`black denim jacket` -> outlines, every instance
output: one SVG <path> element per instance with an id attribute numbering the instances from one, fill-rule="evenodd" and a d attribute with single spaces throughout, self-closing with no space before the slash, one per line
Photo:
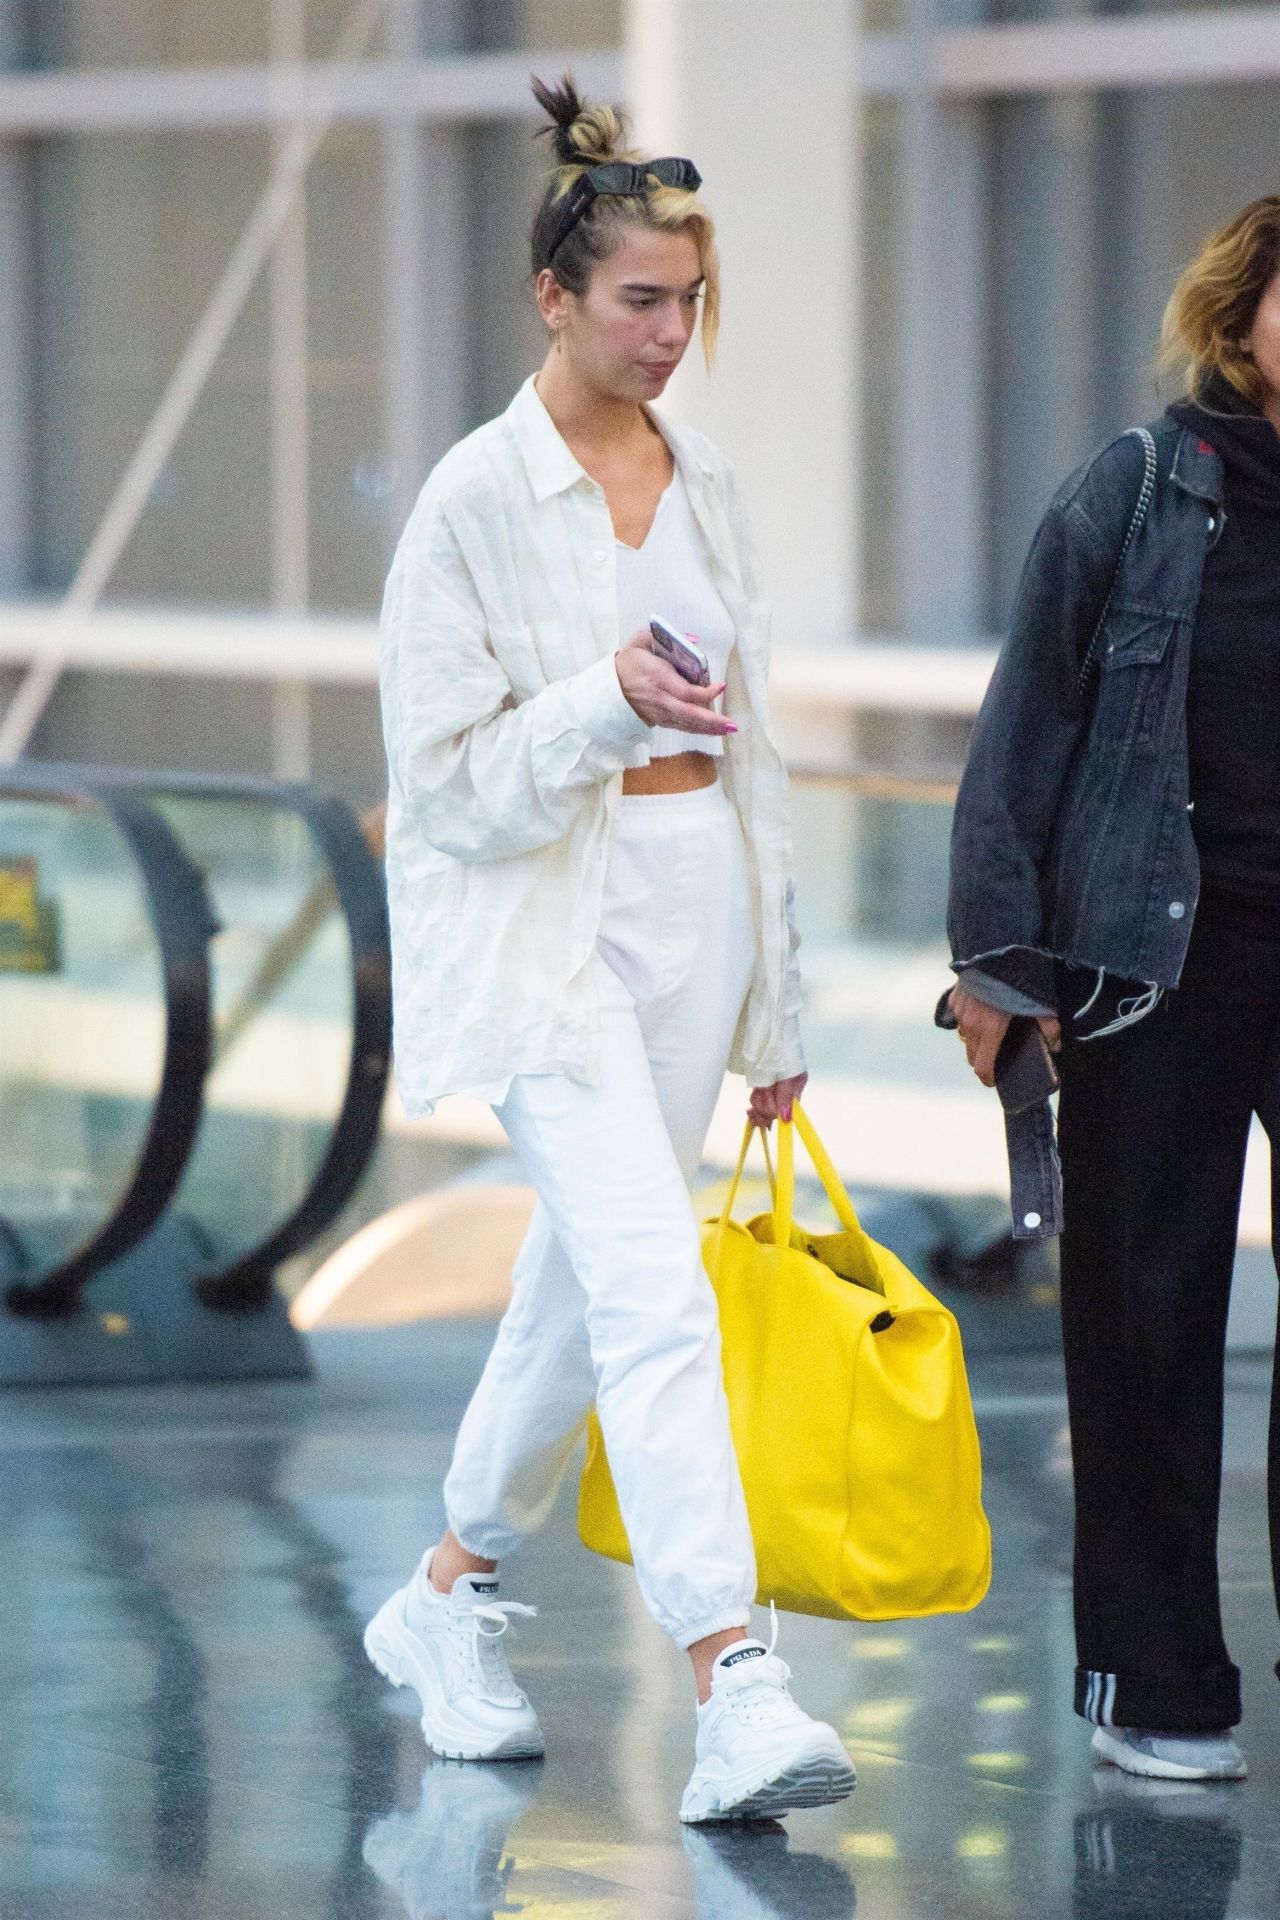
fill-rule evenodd
<path id="1" fill-rule="evenodd" d="M 1135 434 L 1124 435 L 1091 458 L 1059 489 L 1038 529 L 1021 579 L 1011 628 L 976 723 L 953 823 L 948 928 L 956 973 L 973 969 L 1033 1004 L 1056 1006 L 1055 967 L 1059 961 L 1160 989 L 1178 986 L 1199 891 L 1199 867 L 1189 819 L 1186 701 L 1190 646 L 1206 555 L 1223 526 L 1223 468 L 1216 450 L 1166 415 L 1151 425 L 1157 459 L 1155 488 L 1145 520 L 1115 573 L 1144 474 L 1144 446 Z M 1015 1236 L 1038 1239 L 1061 1230 L 1061 1193 L 1052 1115 L 1047 1103 L 1010 1118 L 1008 1129 Z M 1082 696 L 1079 671 L 1114 580 L 1097 673 Z"/>

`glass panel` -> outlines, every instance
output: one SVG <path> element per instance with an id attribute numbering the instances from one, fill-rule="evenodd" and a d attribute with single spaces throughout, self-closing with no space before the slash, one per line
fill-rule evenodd
<path id="1" fill-rule="evenodd" d="M 1004 625 L 1033 528 L 1060 481 L 1098 444 L 1160 410 L 1152 369 L 1163 307 L 1175 280 L 1204 238 L 1262 190 L 1256 155 L 1270 149 L 1280 105 L 1280 86 L 1165 88 L 993 104 L 992 469 L 990 546 L 995 577 L 991 618 L 996 631 Z"/>
<path id="2" fill-rule="evenodd" d="M 985 19 L 992 23 L 1053 20 L 1076 16 L 1090 17 L 1127 16 L 1200 10 L 1204 7 L 1229 7 L 1238 4 L 1238 0 L 986 0 Z"/>
<path id="3" fill-rule="evenodd" d="M 203 872 L 220 929 L 211 947 L 215 1025 L 215 1064 L 207 1085 L 204 1121 L 173 1205 L 208 1249 L 210 1268 L 224 1266 L 259 1243 L 296 1209 L 317 1171 L 346 1089 L 352 1034 L 354 975 L 349 935 L 334 895 L 324 854 L 302 819 L 265 799 L 159 793 L 149 796 Z"/>
<path id="4" fill-rule="evenodd" d="M 155 0 L 25 0 L 25 63 L 48 68 L 179 67 L 263 62 L 270 57 L 271 0 Z M 300 0 L 306 52 L 310 58 L 326 57 L 351 10 L 352 0 Z M 373 51 L 381 51 L 381 37 L 371 42 Z"/>
<path id="5" fill-rule="evenodd" d="M 44 141 L 36 147 L 37 263 L 35 377 L 38 404 L 36 585 L 55 592 L 65 589 L 268 174 L 268 144 L 262 135 L 123 136 Z M 109 597 L 261 605 L 268 596 L 269 448 L 262 427 L 268 411 L 266 300 L 260 287 L 243 312 L 111 581 Z"/>
<path id="6" fill-rule="evenodd" d="M 521 44 L 529 49 L 606 48 L 620 45 L 623 38 L 623 0 L 524 0 Z"/>
<path id="7" fill-rule="evenodd" d="M 252 0 L 227 0 L 213 8 L 201 0 L 64 0 L 56 6 L 29 0 L 31 51 L 35 65 L 50 67 L 128 67 L 152 65 L 198 65 L 261 60 L 266 57 L 269 8 Z"/>
<path id="8" fill-rule="evenodd" d="M 112 821 L 91 807 L 62 801 L 0 794 L 0 1210 L 0 1218 L 16 1231 L 38 1273 L 73 1253 L 106 1223 L 128 1186 L 144 1145 L 162 1073 L 166 1030 L 163 972 L 143 882 L 128 845 Z M 0 1248 L 0 1269 L 13 1265 Z"/>
<path id="9" fill-rule="evenodd" d="M 388 559 L 386 428 L 383 297 L 385 246 L 382 157 L 379 133 L 369 128 L 335 127 L 313 163 L 306 190 L 309 312 L 311 601 L 320 610 L 377 613 Z"/>
<path id="10" fill-rule="evenodd" d="M 895 101 L 865 102 L 862 113 L 863 144 L 861 301 L 862 309 L 860 490 L 861 494 L 861 626 L 866 633 L 882 634 L 901 630 L 902 616 L 898 554 L 897 436 L 899 365 L 901 274 L 901 109 Z"/>
<path id="11" fill-rule="evenodd" d="M 466 134 L 471 188 L 470 230 L 475 237 L 467 310 L 484 319 L 472 329 L 474 359 L 471 398 L 472 424 L 478 424 L 504 411 L 520 383 L 542 363 L 548 343 L 530 286 L 529 232 L 546 177 L 547 160 L 544 145 L 532 139 L 530 125 L 480 127 Z"/>
<path id="12" fill-rule="evenodd" d="M 951 976 L 945 934 L 946 855 L 951 821 L 951 807 L 860 796 L 852 801 L 852 843 L 857 860 L 853 927 L 841 937 L 821 926 L 822 902 L 798 873 L 797 893 L 807 998 L 804 1025 L 807 1054 L 825 1076 L 854 1077 L 922 1089 L 968 1090 L 967 1064 L 953 1037 L 938 1035 L 931 1022 L 935 1003 Z M 800 804 L 796 805 L 799 853 Z"/>
<path id="13" fill-rule="evenodd" d="M 485 49 L 559 50 L 574 48 L 606 48 L 620 45 L 623 37 L 622 0 L 473 0 L 465 30 L 472 46 Z"/>
<path id="14" fill-rule="evenodd" d="M 39 255 L 35 373 L 39 403 L 36 586 L 64 591 L 269 173 L 269 144 L 258 134 L 169 138 L 127 135 L 40 143 L 36 168 Z M 314 162 L 307 189 L 311 455 L 312 603 L 321 610 L 376 610 L 387 558 L 382 289 L 384 240 L 378 135 L 367 128 L 339 128 Z M 265 275 L 246 305 L 110 582 L 107 598 L 263 607 L 270 602 L 271 453 L 268 300 Z"/>

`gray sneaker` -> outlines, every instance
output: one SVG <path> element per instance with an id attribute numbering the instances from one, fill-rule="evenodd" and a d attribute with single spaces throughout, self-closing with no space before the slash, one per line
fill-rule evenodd
<path id="1" fill-rule="evenodd" d="M 1092 1747 L 1095 1757 L 1132 1775 L 1176 1781 L 1213 1781 L 1245 1779 L 1248 1769 L 1244 1754 L 1229 1731 L 1205 1735 L 1168 1734 L 1140 1729 L 1098 1727 L 1093 1734 Z"/>

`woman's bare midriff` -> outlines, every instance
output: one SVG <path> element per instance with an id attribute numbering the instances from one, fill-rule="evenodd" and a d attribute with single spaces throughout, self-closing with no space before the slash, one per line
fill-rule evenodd
<path id="1" fill-rule="evenodd" d="M 623 795 L 679 794 L 704 788 L 714 783 L 718 777 L 717 758 L 698 750 L 654 759 L 647 767 L 628 770 L 623 775 Z"/>

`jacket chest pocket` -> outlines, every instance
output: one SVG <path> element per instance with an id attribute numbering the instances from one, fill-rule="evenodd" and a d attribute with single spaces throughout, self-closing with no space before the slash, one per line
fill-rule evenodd
<path id="1" fill-rule="evenodd" d="M 1099 740 L 1141 748 L 1150 746 L 1161 730 L 1160 723 L 1172 669 L 1171 641 L 1176 623 L 1173 615 L 1117 607 L 1108 618 L 1100 669 L 1094 731 Z"/>

